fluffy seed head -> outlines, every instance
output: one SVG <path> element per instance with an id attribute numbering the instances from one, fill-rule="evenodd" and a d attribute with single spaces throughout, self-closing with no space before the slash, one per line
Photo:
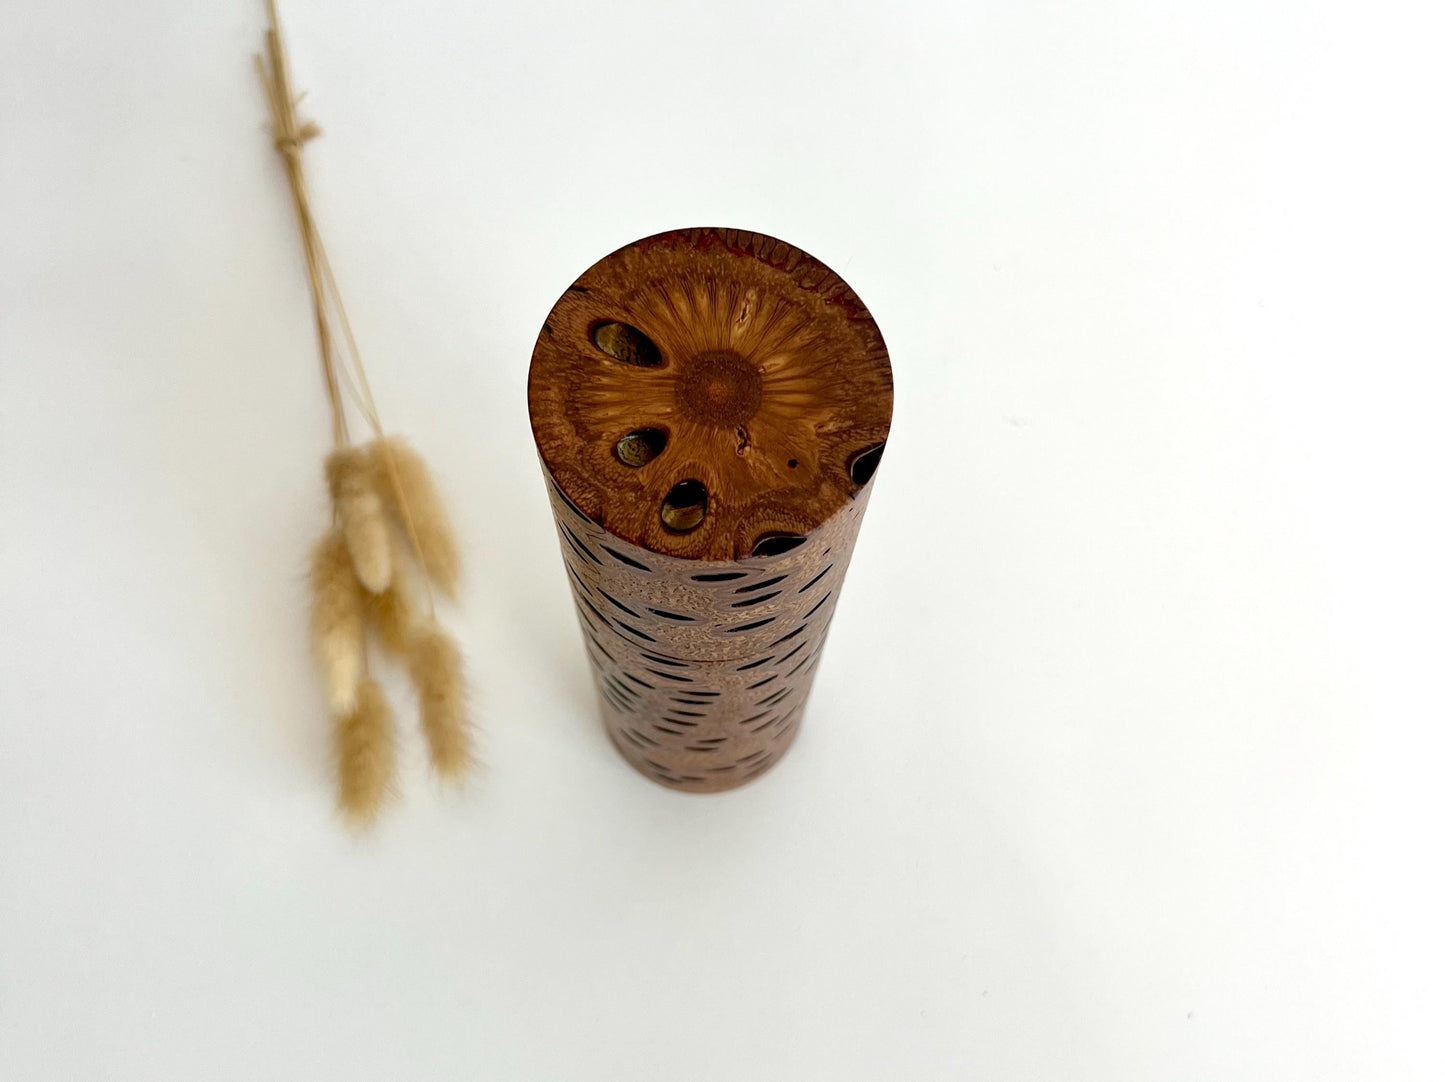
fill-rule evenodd
<path id="1" fill-rule="evenodd" d="M 354 574 L 344 534 L 333 527 L 313 548 L 311 575 L 312 592 L 311 633 L 314 654 L 325 681 L 328 705 L 334 714 L 348 714 L 356 708 L 358 688 L 364 669 L 364 631 L 363 592 Z"/>
<path id="2" fill-rule="evenodd" d="M 362 448 L 345 447 L 333 452 L 326 461 L 327 481 L 358 580 L 374 595 L 386 590 L 393 576 L 391 541 L 381 499 L 375 484 L 375 472 L 371 456 Z"/>
<path id="3" fill-rule="evenodd" d="M 454 595 L 460 578 L 460 560 L 451 524 L 425 462 L 408 444 L 396 437 L 375 440 L 369 447 L 377 487 L 387 511 L 405 536 L 410 538 L 414 530 L 418 559 L 433 582 L 448 595 Z"/>
<path id="4" fill-rule="evenodd" d="M 427 740 L 433 765 L 445 780 L 459 780 L 467 771 L 472 761 L 469 730 L 466 715 L 466 689 L 461 657 L 455 642 L 434 620 L 428 620 L 414 631 L 411 638 L 408 659 L 410 672 L 420 700 L 422 726 Z"/>
<path id="5" fill-rule="evenodd" d="M 412 598 L 406 575 L 401 568 L 397 568 L 387 589 L 383 592 L 366 596 L 366 610 L 370 624 L 389 653 L 400 657 L 406 656 L 415 616 Z"/>
<path id="6" fill-rule="evenodd" d="M 393 718 L 383 692 L 369 677 L 360 683 L 355 709 L 347 714 L 337 716 L 334 721 L 334 742 L 338 779 L 338 803 L 341 811 L 355 826 L 368 826 L 391 791 L 395 770 L 395 748 Z"/>

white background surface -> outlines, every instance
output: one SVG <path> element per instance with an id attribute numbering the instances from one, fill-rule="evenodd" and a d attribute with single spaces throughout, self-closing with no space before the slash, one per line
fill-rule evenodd
<path id="1" fill-rule="evenodd" d="M 873 4 L 287 3 L 297 82 L 327 134 L 307 151 L 315 196 L 387 421 L 426 452 L 450 493 L 472 574 L 454 625 L 471 658 L 488 769 L 464 797 L 438 792 L 408 731 L 403 802 L 362 842 L 333 820 L 324 719 L 305 641 L 304 553 L 326 521 L 319 471 L 328 431 L 295 229 L 250 60 L 264 27 L 259 4 L 10 2 L 0 39 L 0 1076 L 6 1079 L 1263 1080 L 1438 1079 L 1442 609 L 1440 28 L 1426 5 Z M 802 245 L 845 275 L 874 313 L 893 351 L 895 428 L 800 741 L 780 767 L 744 792 L 689 799 L 631 774 L 603 739 L 526 422 L 523 382 L 532 343 L 551 302 L 590 262 L 640 235 L 693 223 L 751 227 Z"/>

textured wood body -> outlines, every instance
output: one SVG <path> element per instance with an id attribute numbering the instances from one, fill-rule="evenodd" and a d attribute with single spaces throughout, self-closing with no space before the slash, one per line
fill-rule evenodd
<path id="1" fill-rule="evenodd" d="M 529 409 L 569 576 L 609 735 L 623 756 L 645 775 L 674 788 L 703 792 L 735 788 L 772 767 L 795 737 L 848 566 L 891 415 L 891 375 L 882 339 L 866 310 L 838 276 L 796 248 L 757 234 L 700 228 L 646 238 L 596 263 L 556 304 L 539 338 L 529 380 Z"/>
<path id="2" fill-rule="evenodd" d="M 764 772 L 775 763 L 794 738 L 840 592 L 867 496 L 866 490 L 801 545 L 784 554 L 723 563 L 694 561 L 651 553 L 611 535 L 578 513 L 548 479 L 563 554 L 609 734 L 623 756 L 644 774 L 672 787 L 698 791 L 730 789 Z"/>

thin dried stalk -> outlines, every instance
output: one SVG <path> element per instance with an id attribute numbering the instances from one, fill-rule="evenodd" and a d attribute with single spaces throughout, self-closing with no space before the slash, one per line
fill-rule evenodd
<path id="1" fill-rule="evenodd" d="M 291 86 L 288 60 L 274 0 L 267 0 L 270 25 L 266 37 L 266 56 L 255 58 L 270 107 L 275 147 L 284 159 L 305 253 L 325 383 L 331 408 L 334 441 L 339 447 L 347 441 L 347 425 L 341 398 L 335 354 L 335 343 L 328 318 L 320 236 L 312 214 L 301 157 L 304 144 L 321 133 L 315 122 L 299 120 L 295 111 L 296 97 Z"/>

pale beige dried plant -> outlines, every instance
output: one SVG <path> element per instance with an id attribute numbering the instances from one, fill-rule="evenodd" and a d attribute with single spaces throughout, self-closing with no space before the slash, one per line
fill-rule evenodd
<path id="1" fill-rule="evenodd" d="M 428 743 L 432 764 L 443 780 L 456 780 L 462 777 L 471 765 L 472 755 L 466 712 L 466 692 L 460 653 L 452 637 L 433 620 L 428 620 L 413 631 L 408 656 L 409 668 L 420 702 L 421 724 Z"/>
<path id="2" fill-rule="evenodd" d="M 314 654 L 324 677 L 328 707 L 335 714 L 347 714 L 355 708 L 357 691 L 365 671 L 365 620 L 363 592 L 354 572 L 344 535 L 334 527 L 324 535 L 313 549 L 311 576 L 312 596 L 311 631 Z"/>
<path id="3" fill-rule="evenodd" d="M 412 629 L 416 619 L 415 604 L 404 568 L 398 565 L 387 589 L 379 594 L 366 594 L 367 622 L 384 648 L 395 657 L 405 659 Z"/>
<path id="4" fill-rule="evenodd" d="M 375 481 L 372 456 L 362 447 L 341 447 L 327 457 L 325 469 L 332 501 L 358 579 L 371 594 L 380 594 L 390 586 L 393 571 L 390 531 Z"/>
<path id="5" fill-rule="evenodd" d="M 353 825 L 364 827 L 370 825 L 385 800 L 393 794 L 396 757 L 394 725 L 391 709 L 379 685 L 368 677 L 360 683 L 354 710 L 333 716 L 333 738 L 339 783 L 338 802 L 341 811 Z"/>
<path id="6" fill-rule="evenodd" d="M 270 17 L 265 56 L 255 58 L 271 109 L 274 144 L 285 165 L 304 250 L 325 387 L 331 411 L 333 445 L 325 470 L 332 507 L 332 524 L 312 552 L 312 640 L 332 719 L 339 808 L 354 825 L 369 826 L 394 785 L 396 752 L 392 712 L 381 688 L 370 674 L 365 632 L 369 626 L 386 650 L 404 661 L 418 694 L 422 725 L 434 767 L 445 780 L 460 781 L 472 762 L 464 672 L 457 644 L 436 622 L 432 586 L 454 596 L 461 572 L 458 550 L 449 520 L 425 462 L 410 446 L 385 434 L 337 284 L 313 214 L 302 164 L 302 148 L 321 131 L 314 123 L 299 121 L 274 0 L 267 0 Z M 375 438 L 360 446 L 351 441 L 343 389 Z M 425 611 L 420 613 L 410 592 L 404 546 L 417 565 L 425 588 Z"/>
<path id="7" fill-rule="evenodd" d="M 393 436 L 375 440 L 370 448 L 374 472 L 388 511 L 414 542 L 417 558 L 428 579 L 449 596 L 455 596 L 460 578 L 460 560 L 451 524 L 425 461 L 402 439 Z"/>

